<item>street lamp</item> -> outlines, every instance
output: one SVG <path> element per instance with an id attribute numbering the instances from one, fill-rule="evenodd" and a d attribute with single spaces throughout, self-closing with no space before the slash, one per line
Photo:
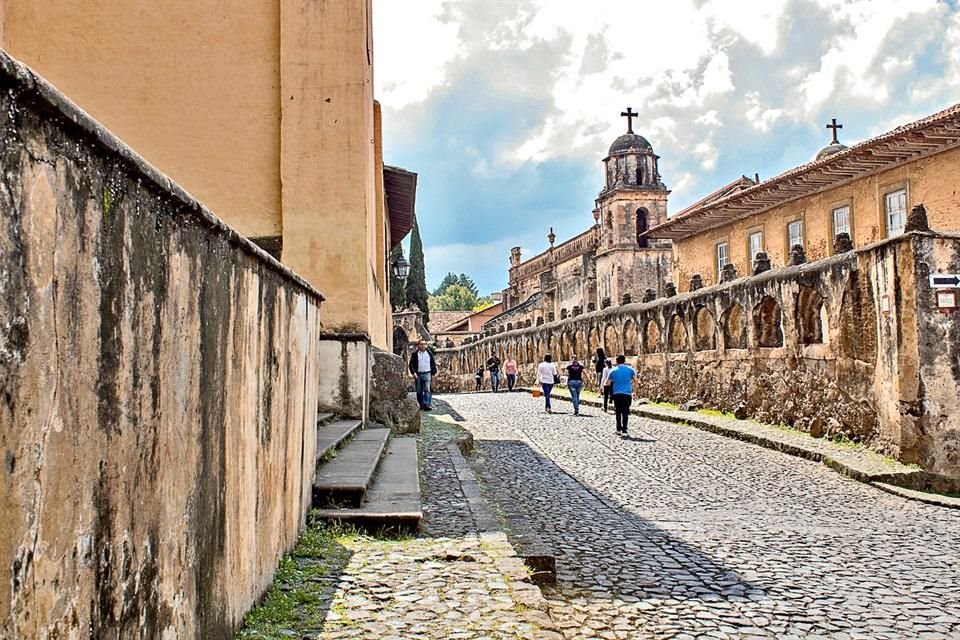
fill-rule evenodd
<path id="1" fill-rule="evenodd" d="M 393 275 L 401 281 L 405 281 L 409 274 L 410 269 L 410 265 L 403 255 L 401 253 L 394 262 L 392 266 Z"/>

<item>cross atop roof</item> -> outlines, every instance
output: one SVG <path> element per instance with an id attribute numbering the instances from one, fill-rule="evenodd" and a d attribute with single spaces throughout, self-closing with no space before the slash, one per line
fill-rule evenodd
<path id="1" fill-rule="evenodd" d="M 632 120 L 634 117 L 638 117 L 639 113 L 633 112 L 631 107 L 628 107 L 626 111 L 621 113 L 620 116 L 628 118 L 628 134 L 633 134 L 632 124 Z"/>
<path id="2" fill-rule="evenodd" d="M 838 124 L 836 118 L 832 118 L 831 124 L 826 125 L 826 129 L 832 129 L 832 139 L 831 144 L 839 144 L 837 133 L 837 129 L 843 128 L 843 124 Z"/>

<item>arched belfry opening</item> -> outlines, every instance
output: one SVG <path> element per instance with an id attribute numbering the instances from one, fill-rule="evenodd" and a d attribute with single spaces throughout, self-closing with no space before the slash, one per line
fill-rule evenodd
<path id="1" fill-rule="evenodd" d="M 647 231 L 649 227 L 649 213 L 647 209 L 643 207 L 637 209 L 636 214 L 636 238 L 638 247 L 643 248 L 647 248 L 649 243 L 648 239 L 641 237 L 643 233 Z"/>

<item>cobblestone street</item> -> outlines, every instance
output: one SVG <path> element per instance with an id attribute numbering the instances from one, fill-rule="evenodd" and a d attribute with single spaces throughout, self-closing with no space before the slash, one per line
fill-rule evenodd
<path id="1" fill-rule="evenodd" d="M 544 414 L 542 401 L 525 394 L 485 394 L 442 397 L 475 437 L 475 468 L 480 471 L 487 498 L 504 510 L 523 513 L 557 559 L 558 587 L 545 590 L 552 616 L 566 638 L 792 638 L 960 638 L 960 512 L 906 500 L 840 476 L 821 465 L 687 427 L 632 417 L 629 440 L 615 436 L 612 415 L 588 407 L 576 418 L 568 402 L 554 401 L 554 415 Z"/>

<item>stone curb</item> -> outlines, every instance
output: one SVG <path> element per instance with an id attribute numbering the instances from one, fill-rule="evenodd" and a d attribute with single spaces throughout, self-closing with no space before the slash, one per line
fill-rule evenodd
<path id="1" fill-rule="evenodd" d="M 792 444 L 747 431 L 721 425 L 699 418 L 696 412 L 685 412 L 681 415 L 676 415 L 672 412 L 645 409 L 643 405 L 631 409 L 632 414 L 652 419 L 691 426 L 704 431 L 739 440 L 797 457 L 821 463 L 833 470 L 852 479 L 904 498 L 947 508 L 960 508 L 960 498 L 920 491 L 898 485 L 910 483 L 911 474 L 898 472 L 878 474 L 857 467 L 816 449 L 803 447 L 799 444 Z M 602 409 L 602 401 L 592 398 L 581 397 L 581 405 Z M 550 398 L 570 402 L 569 396 L 552 392 Z M 527 392 L 534 391 L 530 388 L 524 388 Z"/>
<path id="2" fill-rule="evenodd" d="M 511 593 L 517 605 L 523 606 L 522 617 L 537 628 L 532 640 L 562 640 L 555 623 L 549 615 L 549 606 L 539 587 L 531 582 L 524 560 L 519 556 L 506 535 L 501 529 L 496 517 L 483 498 L 475 475 L 461 452 L 461 447 L 466 446 L 473 447 L 472 435 L 451 442 L 446 445 L 463 492 L 477 527 L 479 538 L 487 545 L 500 548 L 504 555 L 495 560 L 495 567 L 508 579 Z"/>

